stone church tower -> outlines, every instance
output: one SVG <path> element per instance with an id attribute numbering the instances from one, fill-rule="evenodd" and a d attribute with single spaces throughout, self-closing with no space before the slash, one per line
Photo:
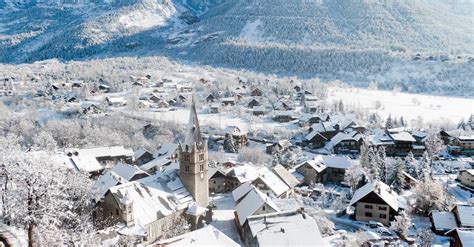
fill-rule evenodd
<path id="1" fill-rule="evenodd" d="M 194 198 L 197 204 L 202 207 L 207 207 L 209 204 L 208 200 L 209 200 L 208 167 L 208 149 L 207 140 L 203 140 L 200 129 L 195 104 L 193 99 L 190 116 L 184 143 L 180 143 L 178 149 L 179 155 L 180 175 L 181 181 Z"/>

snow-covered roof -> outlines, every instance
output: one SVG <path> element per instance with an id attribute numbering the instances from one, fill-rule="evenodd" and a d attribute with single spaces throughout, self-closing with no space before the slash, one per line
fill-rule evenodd
<path id="1" fill-rule="evenodd" d="M 151 154 L 151 152 L 149 152 L 146 148 L 142 147 L 140 148 L 134 152 L 134 156 L 136 160 L 137 159 L 143 156 L 144 154 L 149 153 Z"/>
<path id="2" fill-rule="evenodd" d="M 314 160 L 323 164 L 327 167 L 343 169 L 345 169 L 349 168 L 352 164 L 349 158 L 348 158 L 344 156 L 324 155 L 319 155 L 314 157 Z"/>
<path id="3" fill-rule="evenodd" d="M 121 203 L 126 196 L 129 201 L 133 202 L 133 213 L 135 224 L 138 225 L 144 226 L 163 217 L 167 216 L 179 210 L 185 209 L 189 204 L 195 202 L 192 196 L 187 190 L 182 183 L 178 175 L 177 170 L 171 170 L 165 173 L 161 173 L 135 181 L 112 187 L 110 191 L 117 201 Z"/>
<path id="4" fill-rule="evenodd" d="M 108 170 L 101 176 L 98 179 L 94 184 L 91 189 L 91 193 L 95 202 L 99 202 L 105 195 L 110 188 L 116 186 L 116 185 L 125 183 L 129 182 L 128 180 L 115 173 L 114 171 Z"/>
<path id="5" fill-rule="evenodd" d="M 254 188 L 236 205 L 236 210 L 241 227 L 245 223 L 248 217 L 252 215 L 260 208 L 266 204 L 267 205 L 272 208 L 276 211 L 280 211 L 279 209 L 270 198 L 258 190 Z"/>
<path id="6" fill-rule="evenodd" d="M 199 216 L 204 214 L 204 213 L 208 211 L 208 209 L 200 206 L 195 203 L 194 203 L 190 205 L 186 211 L 186 214 L 195 216 Z"/>
<path id="7" fill-rule="evenodd" d="M 233 167 L 231 171 L 227 175 L 234 176 L 241 183 L 243 183 L 247 181 L 252 181 L 258 178 L 259 174 L 256 168 L 253 166 L 246 164 L 243 165 L 234 167 Z"/>
<path id="8" fill-rule="evenodd" d="M 464 205 L 456 205 L 457 210 L 458 218 L 462 227 L 474 227 L 474 206 Z"/>
<path id="9" fill-rule="evenodd" d="M 461 141 L 474 141 L 474 135 L 470 135 L 472 136 L 460 136 L 457 138 Z"/>
<path id="10" fill-rule="evenodd" d="M 110 147 L 98 147 L 79 149 L 68 149 L 67 148 L 66 153 L 78 153 L 78 155 L 86 155 L 91 156 L 96 158 L 109 157 L 116 157 L 123 156 L 132 157 L 134 154 L 133 150 L 131 149 L 124 148 L 123 146 L 112 146 Z"/>
<path id="11" fill-rule="evenodd" d="M 223 130 L 224 133 L 226 134 L 230 134 L 234 136 L 243 135 L 248 133 L 241 128 L 241 127 L 234 125 L 232 126 L 226 126 Z"/>
<path id="12" fill-rule="evenodd" d="M 159 149 L 155 154 L 155 157 L 160 157 L 164 156 L 167 158 L 173 154 L 177 149 L 178 148 L 178 144 L 172 143 L 165 143 L 161 145 Z"/>
<path id="13" fill-rule="evenodd" d="M 224 102 L 234 102 L 235 100 L 235 98 L 233 97 L 224 97 L 226 98 L 222 98 L 221 101 Z"/>
<path id="14" fill-rule="evenodd" d="M 392 208 L 397 212 L 399 208 L 399 201 L 398 199 L 399 195 L 394 191 L 390 187 L 384 183 L 380 181 L 375 181 L 373 182 L 369 182 L 357 190 L 354 194 L 349 204 L 351 206 L 353 205 L 370 193 L 373 192 L 379 196 L 383 200 Z"/>
<path id="15" fill-rule="evenodd" d="M 457 227 L 457 225 L 455 217 L 453 213 L 451 212 L 445 212 L 433 211 L 432 210 L 431 215 L 435 229 L 438 230 L 450 230 Z"/>
<path id="16" fill-rule="evenodd" d="M 455 228 L 445 234 L 446 235 L 450 235 L 454 232 L 456 232 L 459 237 L 460 243 L 461 241 L 461 246 L 471 246 L 474 241 L 474 231 L 471 229 L 465 229 Z"/>
<path id="17" fill-rule="evenodd" d="M 309 133 L 309 134 L 305 136 L 305 139 L 308 141 L 312 140 L 316 135 L 319 135 L 322 139 L 327 140 L 324 136 L 320 134 L 320 131 L 314 130 L 313 131 Z"/>
<path id="18" fill-rule="evenodd" d="M 325 144 L 324 149 L 328 150 L 332 150 L 336 145 L 343 141 L 348 141 L 352 140 L 357 141 L 357 139 L 345 133 L 341 132 L 339 132 L 328 142 Z M 357 138 L 361 138 L 361 136 L 356 134 Z"/>
<path id="19" fill-rule="evenodd" d="M 417 130 L 411 132 L 412 136 L 417 137 L 422 139 L 426 137 L 427 137 L 427 133 L 423 131 Z"/>
<path id="20" fill-rule="evenodd" d="M 217 168 L 211 167 L 208 170 L 207 175 L 208 173 L 208 179 L 210 179 L 215 175 L 220 173 L 221 175 L 226 176 L 226 173 L 223 171 Z"/>
<path id="21" fill-rule="evenodd" d="M 262 182 L 266 184 L 274 194 L 278 197 L 289 190 L 290 190 L 290 187 L 274 173 L 270 171 L 268 171 L 264 173 L 259 177 Z"/>
<path id="22" fill-rule="evenodd" d="M 410 133 L 406 132 L 400 132 L 396 133 L 390 133 L 390 135 L 393 139 L 395 141 L 412 142 L 416 142 L 416 141 Z"/>
<path id="23" fill-rule="evenodd" d="M 371 145 L 393 145 L 394 143 L 392 138 L 384 131 L 380 129 L 376 129 L 375 131 L 374 129 L 374 134 L 369 136 L 368 140 Z"/>
<path id="24" fill-rule="evenodd" d="M 203 228 L 180 235 L 169 239 L 161 240 L 157 242 L 158 246 L 177 247 L 200 246 L 230 247 L 236 247 L 240 246 L 240 245 L 212 225 L 208 225 Z"/>
<path id="25" fill-rule="evenodd" d="M 317 224 L 313 218 L 296 211 L 286 211 L 284 212 L 280 212 L 248 217 L 249 226 L 252 237 L 256 237 L 259 246 L 309 246 L 329 246 L 323 239 Z"/>
<path id="26" fill-rule="evenodd" d="M 297 184 L 298 186 L 299 182 L 298 179 L 285 168 L 281 165 L 276 165 L 278 166 L 273 167 L 272 171 L 281 179 L 291 188 L 294 188 Z"/>
<path id="27" fill-rule="evenodd" d="M 78 156 L 73 156 L 72 155 L 71 160 L 73 164 L 76 168 L 77 170 L 89 172 L 95 172 L 100 171 L 104 169 L 104 166 L 101 165 L 94 156 L 88 155 L 76 155 Z"/>
<path id="28" fill-rule="evenodd" d="M 232 191 L 232 195 L 235 202 L 236 202 L 245 196 L 249 192 L 253 189 L 254 189 L 254 186 L 250 183 L 252 182 L 248 181 L 242 184 Z"/>
<path id="29" fill-rule="evenodd" d="M 132 179 L 135 175 L 140 174 L 145 174 L 146 172 L 134 165 L 133 166 L 128 164 L 123 163 L 119 163 L 113 167 L 112 170 L 114 172 L 118 175 L 128 180 Z"/>

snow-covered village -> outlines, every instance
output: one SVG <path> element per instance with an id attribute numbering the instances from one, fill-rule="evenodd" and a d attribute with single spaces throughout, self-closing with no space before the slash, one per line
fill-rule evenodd
<path id="1" fill-rule="evenodd" d="M 0 246 L 147 246 L 260 247 L 291 246 L 364 247 L 403 246 L 474 247 L 474 40 L 472 26 L 474 1 L 401 1 L 212 0 L 37 1 L 0 0 Z"/>

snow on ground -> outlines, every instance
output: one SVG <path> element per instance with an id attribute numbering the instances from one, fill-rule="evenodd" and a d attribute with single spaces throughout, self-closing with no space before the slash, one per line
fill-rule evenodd
<path id="1" fill-rule="evenodd" d="M 347 105 L 352 105 L 366 109 L 372 112 L 376 112 L 385 119 L 390 114 L 398 118 L 402 116 L 410 123 L 417 120 L 418 117 L 422 117 L 425 122 L 430 121 L 434 122 L 441 121 L 449 121 L 457 124 L 461 119 L 465 119 L 474 112 L 474 99 L 415 94 L 375 90 L 371 90 L 358 88 L 346 88 L 332 87 L 329 89 L 328 100 L 331 101 L 342 100 Z M 375 105 L 378 100 L 381 104 L 380 110 L 375 109 Z"/>
<path id="2" fill-rule="evenodd" d="M 127 28 L 131 28 L 135 27 L 144 29 L 148 29 L 153 27 L 162 26 L 166 24 L 168 18 L 176 12 L 176 10 L 173 6 L 165 4 L 151 4 L 153 11 L 137 9 L 137 10 L 127 12 L 126 14 L 120 16 L 119 22 Z"/>
<path id="3" fill-rule="evenodd" d="M 236 242 L 242 245 L 242 243 L 234 222 L 234 217 L 235 205 L 232 197 L 230 193 L 225 194 L 218 194 L 214 196 L 211 196 L 211 204 L 213 204 L 218 208 L 213 210 L 213 220 L 210 225 L 212 225 L 221 231 Z"/>
<path id="4" fill-rule="evenodd" d="M 241 38 L 245 39 L 250 42 L 259 42 L 264 41 L 263 38 L 262 28 L 263 24 L 261 20 L 257 18 L 257 20 L 251 22 L 247 22 L 245 26 L 243 28 L 240 35 Z"/>

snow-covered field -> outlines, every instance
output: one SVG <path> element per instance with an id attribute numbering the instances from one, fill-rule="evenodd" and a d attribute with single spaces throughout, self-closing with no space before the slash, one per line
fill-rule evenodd
<path id="1" fill-rule="evenodd" d="M 426 122 L 451 122 L 456 124 L 462 119 L 468 118 L 474 111 L 474 99 L 427 95 L 395 92 L 354 88 L 340 88 L 332 87 L 329 92 L 328 101 L 336 101 L 342 100 L 344 104 L 362 108 L 372 112 L 376 112 L 385 119 L 390 115 L 398 118 L 402 116 L 410 125 L 420 117 Z M 377 102 L 380 102 L 380 108 L 376 109 Z"/>

